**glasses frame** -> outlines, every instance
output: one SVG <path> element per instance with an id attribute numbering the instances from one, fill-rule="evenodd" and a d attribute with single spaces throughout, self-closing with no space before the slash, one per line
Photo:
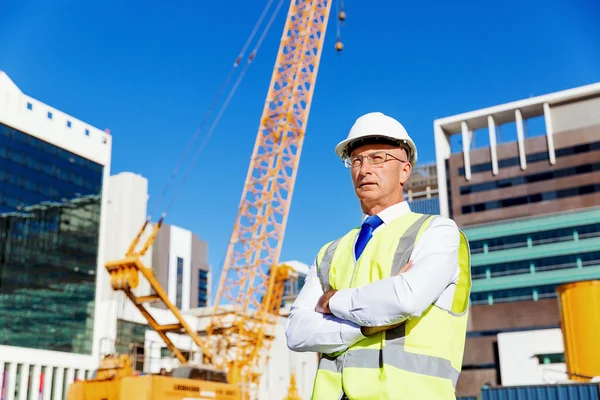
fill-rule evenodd
<path id="1" fill-rule="evenodd" d="M 365 158 L 366 158 L 370 165 L 376 167 L 381 168 L 387 161 L 394 160 L 404 163 L 408 163 L 408 161 L 402 160 L 385 151 L 381 150 L 382 151 L 374 151 L 364 155 L 351 156 L 345 157 L 343 161 L 346 168 L 352 169 L 361 167 Z M 371 157 L 376 154 L 385 154 L 383 161 L 374 162 L 374 161 Z M 356 159 L 360 163 L 357 165 L 352 165 Z"/>

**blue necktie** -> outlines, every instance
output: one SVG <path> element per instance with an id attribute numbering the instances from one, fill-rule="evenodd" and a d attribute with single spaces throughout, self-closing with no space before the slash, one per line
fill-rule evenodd
<path id="1" fill-rule="evenodd" d="M 373 231 L 384 222 L 377 215 L 373 215 L 366 218 L 361 227 L 355 246 L 355 256 L 357 260 L 361 255 L 369 240 L 371 239 Z"/>

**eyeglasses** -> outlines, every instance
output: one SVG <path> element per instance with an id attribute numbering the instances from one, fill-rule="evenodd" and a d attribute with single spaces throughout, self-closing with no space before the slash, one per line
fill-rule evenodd
<path id="1" fill-rule="evenodd" d="M 384 163 L 392 159 L 405 163 L 407 163 L 407 161 L 402 160 L 384 151 L 376 151 L 368 154 L 364 156 L 356 156 L 346 157 L 344 160 L 344 164 L 346 168 L 358 168 L 362 166 L 363 160 L 366 158 L 371 166 L 382 167 Z"/>

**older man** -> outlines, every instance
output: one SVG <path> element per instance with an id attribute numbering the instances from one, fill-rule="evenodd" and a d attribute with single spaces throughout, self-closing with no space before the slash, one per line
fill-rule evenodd
<path id="1" fill-rule="evenodd" d="M 414 213 L 403 199 L 403 187 L 417 161 L 417 148 L 402 125 L 391 117 L 375 112 L 358 117 L 345 140 L 338 144 L 336 151 L 350 171 L 354 188 L 363 212 L 363 224 L 322 247 L 291 310 L 286 329 L 288 346 L 292 351 L 321 353 L 312 398 L 322 400 L 350 399 L 354 400 L 379 399 L 442 400 L 455 398 L 455 388 L 461 368 L 466 334 L 470 288 L 470 255 L 467 240 L 451 219 Z"/>

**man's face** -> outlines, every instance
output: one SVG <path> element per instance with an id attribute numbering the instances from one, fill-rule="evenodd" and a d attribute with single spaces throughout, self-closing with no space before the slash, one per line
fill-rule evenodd
<path id="1" fill-rule="evenodd" d="M 409 177 L 411 170 L 411 166 L 408 162 L 407 152 L 404 149 L 387 144 L 367 144 L 354 149 L 350 157 L 363 156 L 361 166 L 354 166 L 350 168 L 355 191 L 364 208 L 370 208 L 374 206 L 379 206 L 386 207 L 395 203 L 402 199 L 402 187 Z M 370 155 L 374 162 L 386 160 L 384 162 L 372 165 L 366 157 Z"/>

